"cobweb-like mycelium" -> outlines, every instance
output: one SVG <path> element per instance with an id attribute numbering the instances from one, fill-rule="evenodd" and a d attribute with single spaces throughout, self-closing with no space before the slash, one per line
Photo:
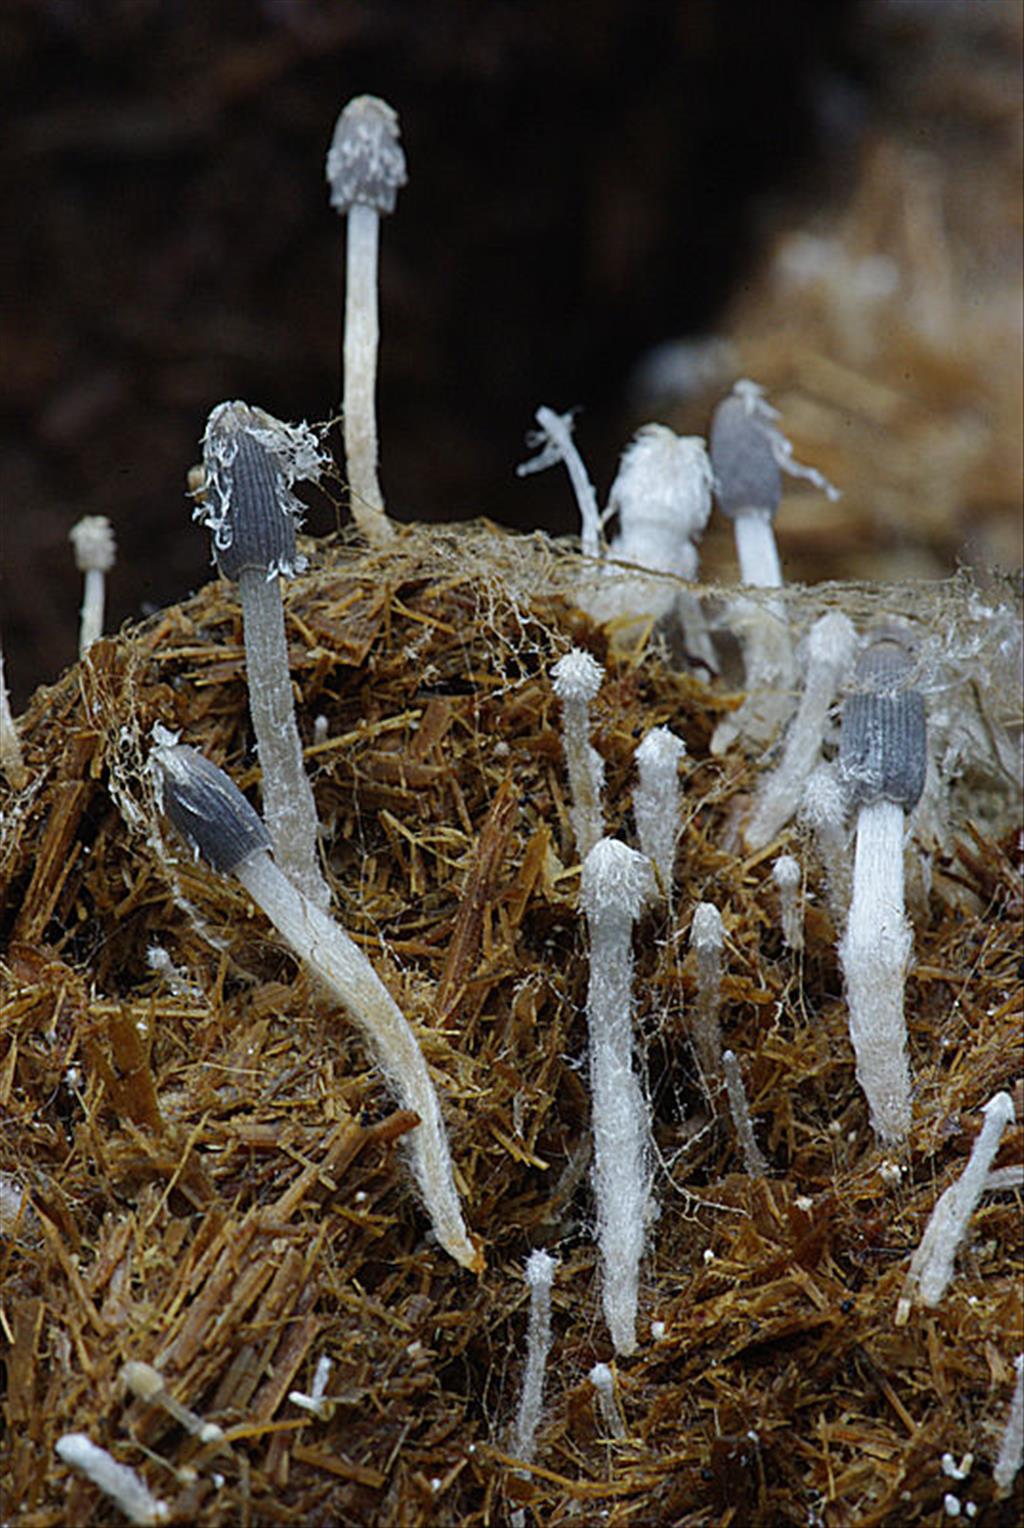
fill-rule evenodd
<path id="1" fill-rule="evenodd" d="M 479 1278 L 441 1254 L 396 1147 L 416 1118 L 394 1110 L 363 1046 L 240 888 L 197 865 L 158 815 L 145 768 L 153 722 L 173 726 L 255 798 L 239 608 L 222 582 L 91 648 L 87 660 L 34 698 L 19 727 L 30 784 L 6 795 L 0 837 L 5 983 L 1 1166 L 13 1210 L 4 1225 L 9 1414 L 29 1443 L 7 1454 L 12 1499 L 63 1510 L 69 1488 L 53 1444 L 69 1432 L 98 1439 L 167 1503 L 172 1521 L 234 1522 L 242 1504 L 341 1521 L 497 1521 L 529 1507 L 556 1523 L 579 1511 L 675 1522 L 733 1507 L 736 1520 L 781 1520 L 814 1496 L 911 1522 L 941 1502 L 941 1453 L 995 1452 L 1012 1385 L 979 1335 L 999 1310 L 1010 1324 L 1021 1241 L 1010 1190 L 986 1195 L 942 1307 L 942 1333 L 910 1344 L 892 1326 L 894 1296 L 937 1198 L 959 1172 L 989 1097 L 1017 1082 L 1019 888 L 1011 854 L 1020 801 L 1015 767 L 1017 610 L 1008 594 L 957 578 L 943 585 L 780 589 L 795 652 L 822 615 L 839 611 L 863 634 L 896 613 L 915 630 L 915 683 L 928 705 L 930 776 L 909 828 L 907 898 L 916 933 L 906 1004 L 915 1091 L 909 1140 L 896 1164 L 882 1155 L 856 1082 L 832 916 L 814 838 L 795 818 L 763 850 L 745 851 L 742 832 L 771 754 L 711 755 L 711 734 L 740 694 L 689 669 L 658 630 L 619 647 L 577 607 L 583 569 L 571 548 L 478 526 L 402 530 L 388 550 L 305 544 L 311 569 L 283 592 L 298 723 L 318 810 L 333 908 L 414 1027 L 442 1097 L 459 1194 L 488 1259 Z M 637 1065 L 650 1122 L 656 1207 L 640 1268 L 636 1351 L 615 1365 L 616 1444 L 588 1375 L 614 1358 L 602 1317 L 585 1075 L 588 948 L 552 666 L 577 646 L 605 669 L 590 711 L 590 743 L 603 760 L 605 831 L 635 849 L 636 747 L 657 726 L 686 744 L 670 896 L 647 902 L 634 938 Z M 688 931 L 698 902 L 721 913 L 721 1039 L 740 1067 L 765 1176 L 750 1177 L 723 1090 L 706 1093 L 691 1034 L 698 982 Z M 536 1249 L 558 1256 L 550 1352 L 530 1462 L 505 1452 L 519 1397 L 528 1316 L 523 1260 Z M 152 1364 L 174 1399 L 224 1430 L 215 1457 L 156 1406 L 125 1397 L 118 1373 L 131 1361 Z M 783 942 L 772 865 L 786 851 L 800 862 L 804 949 Z M 320 1411 L 295 1406 L 326 1354 L 332 1363 Z M 1020 1124 L 1005 1133 L 999 1167 L 1019 1159 Z M 196 1474 L 156 1471 L 143 1447 Z M 834 759 L 838 733 L 828 718 L 820 757 Z"/>

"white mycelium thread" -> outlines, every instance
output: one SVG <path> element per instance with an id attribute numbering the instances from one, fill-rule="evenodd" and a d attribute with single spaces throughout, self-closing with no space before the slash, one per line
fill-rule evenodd
<path id="1" fill-rule="evenodd" d="M 650 890 L 652 874 L 648 859 L 618 841 L 602 838 L 584 861 L 581 898 L 590 931 L 591 953 L 587 1002 L 594 1166 L 593 1172 L 602 1268 L 602 1304 L 617 1354 L 635 1352 L 639 1273 L 651 1196 L 649 1121 L 640 1085 L 633 1069 L 632 932 Z"/>

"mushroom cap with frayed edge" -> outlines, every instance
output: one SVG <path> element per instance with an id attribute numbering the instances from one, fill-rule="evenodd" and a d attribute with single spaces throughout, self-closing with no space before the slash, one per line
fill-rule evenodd
<path id="1" fill-rule="evenodd" d="M 315 437 L 306 425 L 288 425 L 263 410 L 236 400 L 217 405 L 210 413 L 203 439 L 205 484 L 203 496 L 192 517 L 203 522 L 211 532 L 215 560 L 223 577 L 236 580 L 245 571 L 261 571 L 268 577 L 302 571 L 306 561 L 296 553 L 296 531 L 301 524 L 303 505 L 291 489 L 297 480 L 317 480 L 324 462 Z"/>
<path id="2" fill-rule="evenodd" d="M 856 665 L 855 680 L 865 688 L 849 696 L 843 704 L 840 733 L 839 770 L 846 798 L 854 807 L 887 800 L 911 811 L 923 793 L 927 764 L 927 726 L 923 694 L 908 685 L 913 666 L 911 654 L 897 636 L 885 635 L 864 650 Z"/>
<path id="3" fill-rule="evenodd" d="M 349 101 L 338 117 L 326 163 L 326 177 L 331 189 L 331 205 L 340 212 L 346 212 L 354 205 L 364 205 L 384 214 L 394 212 L 397 190 L 407 182 L 406 161 L 399 139 L 398 116 L 392 107 L 378 97 L 362 94 Z"/>
<path id="4" fill-rule="evenodd" d="M 604 837 L 592 848 L 582 864 L 581 901 L 588 919 L 592 922 L 605 920 L 635 922 L 653 888 L 654 876 L 651 864 L 647 857 L 618 840 Z"/>
<path id="5" fill-rule="evenodd" d="M 173 735 L 158 728 L 150 762 L 161 810 L 198 855 L 220 874 L 230 874 L 255 853 L 271 849 L 271 840 L 262 820 L 228 775 L 194 748 L 173 741 Z"/>
<path id="6" fill-rule="evenodd" d="M 709 449 L 715 484 L 715 498 L 722 512 L 732 519 L 754 510 L 759 510 L 773 517 L 778 510 L 782 492 L 781 473 L 771 436 L 748 397 L 740 392 L 733 392 L 719 403 L 713 414 L 709 435 Z"/>

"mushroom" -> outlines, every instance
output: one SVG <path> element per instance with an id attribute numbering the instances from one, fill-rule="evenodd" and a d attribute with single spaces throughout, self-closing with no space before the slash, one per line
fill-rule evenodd
<path id="1" fill-rule="evenodd" d="M 582 649 L 573 648 L 554 664 L 551 672 L 555 694 L 563 704 L 563 745 L 572 801 L 570 816 L 579 857 L 582 862 L 605 832 L 601 798 L 604 775 L 603 760 L 590 743 L 589 703 L 596 697 L 604 676 L 604 669 L 591 655 Z"/>
<path id="2" fill-rule="evenodd" d="M 617 840 L 603 838 L 592 848 L 583 864 L 581 900 L 587 919 L 591 945 L 587 1008 L 595 1192 L 602 1271 L 602 1303 L 615 1350 L 622 1355 L 635 1352 L 639 1270 L 651 1204 L 650 1127 L 640 1085 L 633 1069 L 632 929 L 652 889 L 653 875 L 648 859 Z"/>
<path id="3" fill-rule="evenodd" d="M 292 694 L 280 578 L 302 570 L 306 561 L 296 554 L 296 530 L 303 507 L 292 491 L 295 480 L 317 478 L 323 461 L 316 440 L 307 428 L 286 425 L 263 411 L 241 402 L 224 402 L 211 411 L 204 436 L 205 489 L 193 515 L 211 530 L 214 557 L 223 576 L 238 582 L 243 618 L 249 705 L 261 768 L 264 813 L 279 865 L 320 908 L 329 906 L 330 892 L 320 867 L 317 845 L 318 823 L 312 788 L 305 771 Z"/>
<path id="4" fill-rule="evenodd" d="M 846 930 L 838 949 L 847 989 L 851 1041 L 855 1050 L 858 1080 L 867 1097 L 874 1130 L 886 1144 L 904 1140 L 910 1123 L 910 1083 L 903 998 L 905 974 L 912 950 L 912 933 L 904 912 L 904 851 L 905 817 L 922 795 L 927 759 L 925 707 L 921 692 L 910 687 L 912 659 L 900 634 L 883 634 L 862 653 L 854 675 L 863 688 L 845 699 L 841 719 L 839 769 L 847 798 L 857 811 L 852 895 Z"/>
<path id="5" fill-rule="evenodd" d="M 530 1289 L 530 1302 L 527 1333 L 527 1357 L 514 1434 L 514 1450 L 518 1458 L 528 1463 L 534 1458 L 535 1436 L 541 1413 L 547 1360 L 551 1341 L 551 1296 L 556 1260 L 544 1250 L 536 1249 L 528 1257 L 525 1268 L 525 1277 Z"/>
<path id="6" fill-rule="evenodd" d="M 655 727 L 647 735 L 634 753 L 639 775 L 633 794 L 633 810 L 641 851 L 653 865 L 657 878 L 657 893 L 671 903 L 676 846 L 681 826 L 680 797 L 678 772 L 680 760 L 686 755 L 685 743 L 667 727 Z"/>
<path id="7" fill-rule="evenodd" d="M 395 533 L 385 514 L 377 473 L 378 451 L 375 398 L 379 330 L 377 298 L 379 218 L 394 211 L 397 190 L 407 183 L 406 162 L 399 138 L 398 116 L 391 106 L 373 95 L 354 97 L 339 114 L 325 165 L 332 207 L 347 216 L 346 293 L 343 357 L 343 414 L 346 466 L 353 520 L 371 544 L 385 544 Z"/>
<path id="8" fill-rule="evenodd" d="M 84 589 L 80 628 L 79 657 L 83 656 L 91 645 L 103 634 L 105 594 L 105 575 L 112 569 L 116 555 L 116 545 L 112 525 L 106 516 L 88 515 L 81 518 L 71 529 L 69 537 L 73 545 L 77 569 L 84 574 Z"/>
<path id="9" fill-rule="evenodd" d="M 724 928 L 721 916 L 714 904 L 702 901 L 694 909 L 690 933 L 690 944 L 696 955 L 697 975 L 697 1002 L 693 1025 L 693 1039 L 706 1095 L 712 1107 L 722 1079 L 722 1043 L 719 1016 Z"/>
<path id="10" fill-rule="evenodd" d="M 782 855 L 775 860 L 772 867 L 772 876 L 779 893 L 781 922 L 784 944 L 792 950 L 798 951 L 803 948 L 803 930 L 799 894 L 802 876 L 799 863 L 792 855 Z"/>
<path id="11" fill-rule="evenodd" d="M 829 711 L 838 686 L 852 662 L 856 647 L 856 633 L 850 620 L 840 612 L 829 612 L 812 626 L 806 642 L 806 678 L 797 711 L 788 728 L 781 763 L 764 781 L 757 793 L 753 813 L 744 835 L 747 848 L 754 851 L 764 848 L 796 812 L 809 777 L 818 761 Z"/>
<path id="12" fill-rule="evenodd" d="M 742 583 L 758 588 L 781 588 L 783 581 L 773 527 L 782 492 L 781 472 L 810 479 L 833 499 L 838 493 L 819 472 L 794 461 L 790 443 L 776 426 L 777 411 L 769 405 L 759 384 L 742 379 L 716 408 L 711 423 L 709 444 L 717 504 L 732 522 Z M 735 608 L 734 621 L 745 626 L 745 683 L 750 695 L 738 713 L 721 721 L 712 740 L 712 752 L 721 753 L 742 733 L 756 743 L 769 739 L 790 710 L 789 690 L 793 677 L 793 658 L 784 607 L 780 601 L 770 599 L 755 607 L 750 601 Z"/>
<path id="13" fill-rule="evenodd" d="M 560 414 L 542 405 L 535 413 L 538 430 L 527 435 L 527 443 L 537 450 L 537 455 L 517 467 L 517 476 L 521 477 L 541 471 L 560 462 L 565 465 L 576 497 L 581 519 L 581 551 L 585 557 L 595 558 L 600 555 L 602 543 L 601 522 L 594 489 L 573 438 L 573 412 Z"/>
<path id="14" fill-rule="evenodd" d="M 364 1033 L 391 1088 L 403 1108 L 416 1112 L 420 1122 L 410 1135 L 413 1171 L 439 1242 L 458 1263 L 479 1272 L 484 1260 L 467 1233 L 454 1180 L 446 1133 L 434 1084 L 414 1033 L 365 955 L 335 923 L 279 869 L 270 852 L 270 838 L 261 819 L 225 772 L 162 728 L 157 728 L 150 761 L 161 809 L 186 841 L 218 874 L 235 876 L 297 954 L 319 978 Z"/>

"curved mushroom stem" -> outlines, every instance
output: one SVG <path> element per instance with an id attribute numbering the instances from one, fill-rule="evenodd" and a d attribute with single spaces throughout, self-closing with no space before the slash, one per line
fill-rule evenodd
<path id="1" fill-rule="evenodd" d="M 233 873 L 294 949 L 340 1001 L 372 1045 L 377 1060 L 403 1107 L 416 1112 L 421 1123 L 410 1133 L 410 1148 L 414 1173 L 440 1244 L 459 1264 L 478 1272 L 483 1266 L 483 1256 L 470 1239 L 464 1223 L 437 1094 L 415 1035 L 369 961 L 343 930 L 297 890 L 275 864 L 268 851 L 259 849 L 234 867 Z"/>
<path id="2" fill-rule="evenodd" d="M 257 569 L 245 569 L 238 576 L 249 679 L 249 705 L 261 767 L 263 810 L 279 866 L 307 896 L 319 907 L 329 906 L 330 893 L 319 864 L 316 839 L 317 817 L 312 788 L 305 771 L 291 688 L 280 579 Z"/>

